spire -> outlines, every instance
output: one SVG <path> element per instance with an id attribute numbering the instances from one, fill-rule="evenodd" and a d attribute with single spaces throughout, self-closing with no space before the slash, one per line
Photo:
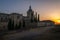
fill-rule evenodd
<path id="1" fill-rule="evenodd" d="M 31 7 L 31 5 L 30 5 L 28 10 L 27 13 L 34 13 L 34 12 Z"/>
<path id="2" fill-rule="evenodd" d="M 31 5 L 30 4 L 29 9 L 31 9 Z"/>
<path id="3" fill-rule="evenodd" d="M 31 5 L 30 4 L 29 9 L 28 11 L 32 11 Z"/>

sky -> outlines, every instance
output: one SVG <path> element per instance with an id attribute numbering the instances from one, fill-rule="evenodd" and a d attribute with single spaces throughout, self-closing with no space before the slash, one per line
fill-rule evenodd
<path id="1" fill-rule="evenodd" d="M 60 19 L 60 1 L 58 0 L 0 0 L 0 12 L 6 13 L 10 14 L 8 13 L 13 13 L 14 12 L 19 13 L 25 15 L 27 14 L 27 9 L 28 11 L 30 4 L 32 8 L 32 9 L 34 12 L 35 14 L 37 12 L 40 16 L 40 20 L 47 20 L 56 19 Z"/>

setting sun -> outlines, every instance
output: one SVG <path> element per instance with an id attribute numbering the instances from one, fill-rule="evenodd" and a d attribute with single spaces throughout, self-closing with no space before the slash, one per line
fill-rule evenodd
<path id="1" fill-rule="evenodd" d="M 55 24 L 60 24 L 60 19 L 56 19 L 55 21 L 54 19 Z"/>
<path id="2" fill-rule="evenodd" d="M 54 24 L 60 24 L 60 14 L 59 16 L 58 12 L 54 12 L 54 13 L 50 15 L 50 19 L 56 23 Z"/>
<path id="3" fill-rule="evenodd" d="M 56 24 L 60 24 L 60 19 L 53 19 L 52 21 L 56 22 L 54 23 Z"/>

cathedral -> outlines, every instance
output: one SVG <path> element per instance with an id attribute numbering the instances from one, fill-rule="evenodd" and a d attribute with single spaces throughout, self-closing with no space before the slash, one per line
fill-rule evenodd
<path id="1" fill-rule="evenodd" d="M 30 5 L 29 8 L 27 12 L 27 16 L 24 17 L 25 21 L 25 22 L 29 23 L 38 22 L 39 20 L 39 13 L 37 16 L 37 11 L 35 14 L 31 7 Z"/>
<path id="2" fill-rule="evenodd" d="M 11 30 L 24 29 L 24 28 L 28 29 L 38 27 L 48 25 L 46 26 L 53 25 L 55 24 L 51 21 L 50 20 L 42 21 L 39 20 L 39 13 L 38 15 L 36 11 L 36 14 L 32 9 L 30 5 L 29 8 L 27 12 L 27 16 L 23 16 L 22 14 L 16 13 L 7 14 L 5 13 L 0 13 L 0 30 L 7 31 L 7 30 Z"/>
<path id="3" fill-rule="evenodd" d="M 30 5 L 29 8 L 27 12 L 27 16 L 23 16 L 22 14 L 16 13 L 7 14 L 5 13 L 0 13 L 0 29 L 7 30 L 8 30 L 9 26 L 10 28 L 13 27 L 14 30 L 17 26 L 18 27 L 24 28 L 25 27 L 26 28 L 33 27 L 37 26 L 37 22 L 39 21 L 39 14 L 37 14 L 37 11 L 35 14 L 31 7 Z M 11 26 L 12 24 L 13 26 Z"/>
<path id="4" fill-rule="evenodd" d="M 25 21 L 25 26 L 26 28 L 37 27 L 37 23 L 39 22 L 39 13 L 38 15 L 36 11 L 36 14 L 32 9 L 30 4 L 28 11 L 27 12 L 27 16 L 23 16 L 23 20 Z M 24 24 L 24 23 L 23 22 L 23 24 Z"/>

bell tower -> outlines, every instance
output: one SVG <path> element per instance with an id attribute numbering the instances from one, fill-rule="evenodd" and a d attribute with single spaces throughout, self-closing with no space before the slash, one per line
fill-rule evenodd
<path id="1" fill-rule="evenodd" d="M 27 10 L 27 15 L 28 19 L 33 21 L 34 16 L 34 12 L 31 7 L 31 6 L 30 4 L 28 11 Z"/>

